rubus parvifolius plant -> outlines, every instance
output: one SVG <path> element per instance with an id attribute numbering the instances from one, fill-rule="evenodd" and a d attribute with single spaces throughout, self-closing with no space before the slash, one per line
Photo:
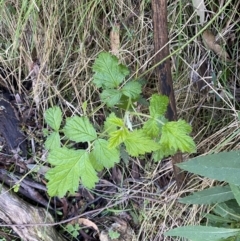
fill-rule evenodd
<path id="1" fill-rule="evenodd" d="M 45 174 L 48 181 L 47 186 L 49 195 L 63 197 L 67 192 L 74 193 L 78 188 L 80 181 L 83 186 L 92 189 L 98 181 L 97 172 L 105 168 L 110 168 L 120 161 L 123 151 L 133 157 L 137 157 L 146 153 L 153 153 L 153 157 L 155 161 L 160 161 L 163 157 L 175 154 L 178 151 L 192 153 L 196 149 L 194 141 L 189 135 L 192 127 L 183 120 L 173 121 L 169 121 L 164 117 L 168 104 L 168 97 L 155 94 L 152 95 L 148 104 L 148 110 L 143 113 L 137 111 L 135 107 L 139 100 L 141 100 L 141 91 L 142 87 L 139 81 L 126 79 L 130 73 L 127 67 L 119 62 L 116 57 L 106 52 L 101 52 L 97 58 L 92 68 L 94 72 L 92 83 L 101 90 L 100 99 L 110 112 L 101 128 L 95 129 L 91 121 L 91 116 L 88 116 L 84 110 L 84 116 L 75 116 L 67 118 L 61 130 L 62 117 L 62 113 L 59 107 L 53 107 L 47 110 L 44 115 L 46 122 L 52 130 L 46 139 L 45 146 L 49 151 L 48 156 L 48 161 L 53 167 Z M 77 150 L 71 147 L 71 142 L 82 143 L 88 142 L 88 146 L 86 150 Z M 64 135 L 64 140 L 68 139 L 70 141 L 62 143 L 60 133 Z"/>

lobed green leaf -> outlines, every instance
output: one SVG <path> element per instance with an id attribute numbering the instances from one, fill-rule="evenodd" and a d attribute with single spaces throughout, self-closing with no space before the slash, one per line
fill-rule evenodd
<path id="1" fill-rule="evenodd" d="M 124 121 L 120 118 L 116 117 L 115 113 L 111 113 L 108 117 L 106 121 L 108 123 L 115 126 L 120 127 L 124 127 Z"/>
<path id="2" fill-rule="evenodd" d="M 152 117 L 157 116 L 157 117 L 165 115 L 165 113 L 166 113 L 169 101 L 167 96 L 157 94 L 153 94 L 150 100 L 150 104 L 149 108 L 150 114 Z"/>
<path id="3" fill-rule="evenodd" d="M 119 64 L 117 57 L 106 52 L 101 52 L 98 56 L 92 68 L 95 73 L 93 77 L 93 83 L 99 88 L 103 87 L 104 88 L 116 88 L 122 83 L 124 79 L 129 73 L 129 71 L 127 67 L 121 64 Z"/>
<path id="4" fill-rule="evenodd" d="M 89 159 L 94 169 L 99 172 L 103 170 L 104 168 L 104 166 L 99 162 L 97 160 L 93 154 L 94 153 L 90 152 L 89 157 Z"/>
<path id="5" fill-rule="evenodd" d="M 106 119 L 106 121 L 104 123 L 104 129 L 108 134 L 117 130 L 117 127 L 121 127 L 124 126 L 124 123 L 122 119 L 116 117 L 115 113 L 112 112 Z"/>
<path id="6" fill-rule="evenodd" d="M 128 97 L 132 99 L 137 99 L 139 96 L 141 92 L 141 84 L 135 81 L 130 81 L 124 85 L 121 91 L 122 91 L 123 94 Z"/>
<path id="7" fill-rule="evenodd" d="M 66 124 L 63 129 L 64 133 L 66 136 L 68 138 L 73 141 L 80 142 L 85 142 L 94 140 L 97 138 L 97 134 L 94 128 L 87 117 L 83 117 L 75 116 L 70 118 L 69 117 L 66 121 Z"/>
<path id="8" fill-rule="evenodd" d="M 159 149 L 159 145 L 151 139 L 150 138 L 149 136 L 145 134 L 143 130 L 136 130 L 132 132 L 129 132 L 129 134 L 125 140 L 124 139 L 124 143 L 126 147 L 127 152 L 132 156 L 136 156 L 136 157 L 142 154 L 143 154 L 154 151 L 158 149 Z"/>
<path id="9" fill-rule="evenodd" d="M 49 150 L 60 147 L 60 136 L 58 132 L 54 132 L 50 134 L 47 138 L 45 142 L 45 147 L 48 151 Z"/>
<path id="10" fill-rule="evenodd" d="M 48 193 L 51 197 L 56 196 L 62 197 L 68 192 L 73 193 L 78 190 L 79 183 L 79 179 L 81 179 L 83 186 L 89 188 L 93 188 L 98 180 L 97 174 L 94 169 L 89 160 L 89 155 L 86 151 L 82 150 L 73 150 L 65 148 L 57 148 L 49 151 L 48 159 L 49 163 L 55 166 L 47 172 L 45 176 L 49 181 L 47 185 Z"/>
<path id="11" fill-rule="evenodd" d="M 98 139 L 94 141 L 94 144 L 92 153 L 98 163 L 103 166 L 107 168 L 110 168 L 120 161 L 120 155 L 119 150 L 118 150 L 115 148 L 111 148 L 110 150 L 109 146 L 108 148 L 109 142 L 103 139 Z"/>
<path id="12" fill-rule="evenodd" d="M 160 126 L 156 120 L 154 119 L 150 119 L 148 120 L 144 123 L 143 128 L 144 131 L 149 137 L 154 138 L 158 137 L 160 133 Z"/>
<path id="13" fill-rule="evenodd" d="M 192 138 L 188 135 L 191 131 L 191 126 L 188 124 L 183 120 L 177 120 L 179 121 L 174 121 L 166 123 L 162 128 L 162 134 L 160 142 L 160 144 L 164 146 L 168 149 L 177 152 L 179 149 L 181 152 L 185 152 L 192 153 L 196 151 L 196 146 Z"/>
<path id="14" fill-rule="evenodd" d="M 109 107 L 113 107 L 114 105 L 118 104 L 121 98 L 122 94 L 119 90 L 115 89 L 105 89 L 100 95 L 101 100 Z"/>
<path id="15" fill-rule="evenodd" d="M 45 112 L 44 117 L 47 123 L 53 130 L 58 131 L 60 127 L 62 120 L 62 112 L 60 108 L 56 106 L 55 106 L 51 108 L 50 108 Z"/>
<path id="16" fill-rule="evenodd" d="M 85 157 L 79 164 L 79 170 L 80 176 L 82 183 L 83 186 L 90 189 L 94 188 L 96 183 L 100 180 L 99 179 L 96 172 L 93 167 L 90 161 L 88 155 L 86 159 Z"/>
<path id="17" fill-rule="evenodd" d="M 109 139 L 109 143 L 108 147 L 110 148 L 114 148 L 118 146 L 125 141 L 129 134 L 129 132 L 127 128 L 125 127 L 122 128 L 116 131 L 112 132 L 109 134 L 110 138 Z"/>
<path id="18" fill-rule="evenodd" d="M 153 154 L 153 158 L 155 162 L 161 161 L 164 157 L 166 157 L 174 155 L 176 152 L 175 150 L 171 149 L 169 149 L 169 147 L 162 144 L 159 144 L 159 149 L 154 152 Z"/>

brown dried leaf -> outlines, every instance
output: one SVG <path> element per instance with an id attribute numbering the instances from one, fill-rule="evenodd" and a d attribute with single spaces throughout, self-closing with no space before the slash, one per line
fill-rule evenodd
<path id="1" fill-rule="evenodd" d="M 206 47 L 211 50 L 213 51 L 220 57 L 224 60 L 230 61 L 230 58 L 227 52 L 215 41 L 215 37 L 211 31 L 209 30 L 205 30 L 202 35 L 203 41 Z"/>
<path id="2" fill-rule="evenodd" d="M 78 224 L 88 227 L 92 227 L 94 229 L 99 233 L 99 230 L 96 224 L 93 222 L 87 219 L 83 218 L 79 218 L 77 222 L 78 222 Z M 76 221 L 74 220 L 69 223 L 73 224 L 76 224 Z"/>
<path id="3" fill-rule="evenodd" d="M 119 54 L 120 42 L 120 37 L 119 33 L 120 29 L 120 25 L 118 24 L 114 24 L 110 33 L 110 37 L 111 49 L 112 54 L 113 54 L 117 56 Z"/>

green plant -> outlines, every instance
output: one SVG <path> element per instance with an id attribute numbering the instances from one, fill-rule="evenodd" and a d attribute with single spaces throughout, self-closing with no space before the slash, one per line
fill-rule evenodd
<path id="1" fill-rule="evenodd" d="M 45 112 L 45 120 L 52 130 L 48 135 L 44 146 L 49 150 L 48 161 L 53 166 L 46 174 L 46 178 L 49 180 L 47 186 L 49 195 L 63 197 L 67 192 L 74 193 L 78 188 L 80 179 L 83 186 L 87 188 L 93 188 L 98 181 L 97 172 L 105 168 L 110 168 L 120 161 L 123 148 L 130 156 L 137 157 L 144 154 L 153 152 L 154 161 L 159 161 L 165 156 L 173 155 L 178 151 L 191 153 L 195 151 L 195 144 L 189 135 L 192 127 L 183 120 L 173 121 L 169 122 L 164 116 L 168 105 L 168 98 L 157 94 L 153 94 L 149 102 L 148 111 L 140 112 L 136 111 L 135 103 L 141 100 L 141 84 L 136 80 L 125 80 L 129 73 L 129 71 L 125 65 L 119 63 L 118 59 L 114 56 L 108 53 L 100 53 L 93 66 L 93 70 L 95 73 L 93 77 L 93 84 L 101 90 L 100 98 L 103 103 L 101 106 L 107 105 L 110 112 L 104 123 L 100 128 L 96 129 L 90 121 L 91 117 L 86 114 L 86 106 L 84 106 L 84 116 L 75 116 L 67 118 L 64 127 L 60 129 L 62 121 L 62 113 L 59 107 L 52 107 Z M 83 143 L 87 142 L 88 146 L 86 150 L 76 150 L 71 147 L 71 142 Z M 69 142 L 61 142 L 61 132 Z"/>
<path id="2" fill-rule="evenodd" d="M 118 239 L 120 237 L 120 233 L 111 229 L 108 231 L 108 234 L 111 239 L 111 240 L 116 239 Z"/>
<path id="3" fill-rule="evenodd" d="M 80 224 L 71 225 L 73 224 L 68 224 L 66 227 L 66 231 L 70 234 L 75 238 L 77 238 L 77 237 L 79 234 L 79 230 L 81 229 L 79 225 Z"/>
<path id="4" fill-rule="evenodd" d="M 214 187 L 201 191 L 195 193 L 189 196 L 180 199 L 180 203 L 195 204 L 207 204 L 214 205 L 211 213 L 203 215 L 207 220 L 204 226 L 186 226 L 173 229 L 164 234 L 168 236 L 177 236 L 196 241 L 205 240 L 213 241 L 218 240 L 240 240 L 240 151 L 232 151 L 230 152 L 225 152 L 194 158 L 178 165 L 181 168 L 190 172 L 210 178 L 228 183 L 227 185 Z"/>

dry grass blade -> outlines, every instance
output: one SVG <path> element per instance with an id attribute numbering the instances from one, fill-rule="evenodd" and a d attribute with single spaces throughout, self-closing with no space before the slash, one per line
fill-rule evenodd
<path id="1" fill-rule="evenodd" d="M 119 55 L 120 43 L 120 32 L 119 34 L 120 29 L 120 25 L 118 24 L 114 24 L 114 26 L 113 26 L 111 31 L 110 32 L 110 36 L 111 50 L 112 54 L 117 56 Z"/>

